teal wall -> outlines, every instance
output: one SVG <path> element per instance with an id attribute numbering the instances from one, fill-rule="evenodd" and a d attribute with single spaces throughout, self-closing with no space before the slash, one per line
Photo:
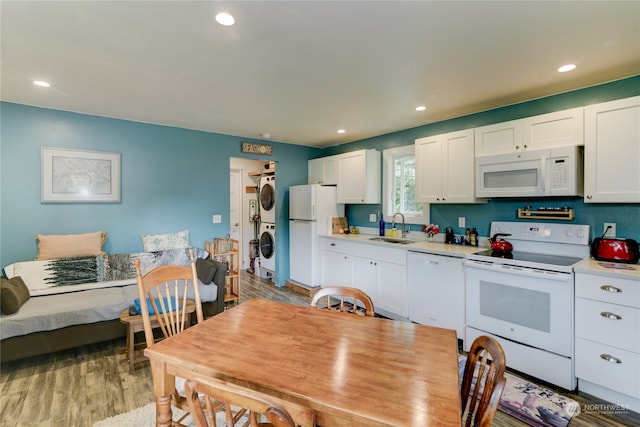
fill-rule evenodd
<path id="1" fill-rule="evenodd" d="M 229 197 L 229 157 L 242 157 L 279 162 L 276 208 L 279 213 L 277 220 L 277 284 L 282 285 L 289 275 L 288 220 L 288 186 L 307 182 L 307 159 L 365 148 L 382 149 L 413 144 L 417 138 L 621 98 L 640 95 L 640 75 L 627 79 L 444 121 L 321 150 L 302 146 L 273 142 L 273 156 L 267 158 L 242 154 L 240 150 L 241 141 L 264 142 L 232 136 L 107 118 L 0 102 L 0 266 L 35 258 L 37 248 L 35 238 L 37 234 L 79 233 L 103 230 L 110 235 L 104 249 L 111 253 L 137 252 L 142 250 L 140 235 L 160 233 L 189 229 L 193 246 L 202 247 L 205 241 L 228 233 Z M 40 150 L 42 146 L 117 152 L 122 154 L 122 201 L 118 203 L 41 203 L 40 198 Z M 464 216 L 468 226 L 476 226 L 481 235 L 487 235 L 491 220 L 515 220 L 515 210 L 527 204 L 534 206 L 572 206 L 576 211 L 575 223 L 592 225 L 592 237 L 601 234 L 602 222 L 617 222 L 617 235 L 640 240 L 640 204 L 584 204 L 580 198 L 493 200 L 481 205 L 431 205 L 431 222 L 457 229 L 457 216 Z M 351 225 L 374 226 L 367 217 L 381 208 L 377 205 L 347 205 L 347 215 Z M 222 224 L 211 224 L 211 214 L 222 214 Z"/>
<path id="2" fill-rule="evenodd" d="M 640 75 L 596 86 L 478 113 L 405 130 L 389 134 L 324 149 L 318 157 L 336 154 L 366 148 L 373 148 L 380 151 L 389 148 L 414 144 L 415 139 L 480 126 L 618 99 L 640 95 Z M 466 225 L 470 227 L 476 226 L 480 235 L 487 237 L 491 220 L 517 221 L 516 210 L 530 204 L 534 208 L 541 206 L 569 206 L 575 209 L 576 217 L 571 223 L 591 225 L 592 238 L 602 234 L 602 223 L 614 221 L 617 225 L 617 235 L 640 241 L 640 204 L 584 204 L 582 198 L 547 198 L 543 199 L 525 198 L 519 199 L 490 200 L 487 204 L 469 205 L 461 204 L 431 205 L 430 210 L 431 222 L 439 224 L 443 228 L 449 226 L 453 227 L 456 233 L 465 231 L 457 227 L 457 218 L 463 215 L 466 219 Z M 381 209 L 381 205 L 348 205 L 346 211 L 350 226 L 375 227 L 374 223 L 369 222 L 369 214 L 374 213 Z M 411 225 L 411 230 L 419 230 L 421 225 Z"/>
<path id="3" fill-rule="evenodd" d="M 4 266 L 14 262 L 34 259 L 37 249 L 35 238 L 37 234 L 57 234 L 78 233 L 105 230 L 109 237 L 104 249 L 110 253 L 142 252 L 141 234 L 155 234 L 189 229 L 192 246 L 203 248 L 205 240 L 226 235 L 229 230 L 229 157 L 240 157 L 277 161 L 279 165 L 277 186 L 284 189 L 307 181 L 307 159 L 318 155 L 320 150 L 296 145 L 273 142 L 273 156 L 268 158 L 241 154 L 241 142 L 251 139 L 40 108 L 3 102 L 0 106 L 0 190 L 0 265 Z M 41 203 L 40 150 L 42 146 L 114 152 L 121 153 L 121 203 Z M 281 285 L 288 276 L 288 215 L 281 215 L 277 223 L 277 242 L 280 251 L 276 261 L 278 271 L 284 272 L 277 279 Z M 275 208 L 280 212 L 288 212 L 288 192 L 278 191 Z M 222 224 L 212 224 L 212 214 L 222 214 Z"/>

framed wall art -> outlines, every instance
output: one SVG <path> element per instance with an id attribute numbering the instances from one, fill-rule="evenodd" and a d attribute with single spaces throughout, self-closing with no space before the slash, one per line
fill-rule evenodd
<path id="1" fill-rule="evenodd" d="M 120 153 L 104 152 L 41 147 L 41 184 L 42 188 L 41 201 L 46 202 L 120 202 Z"/>

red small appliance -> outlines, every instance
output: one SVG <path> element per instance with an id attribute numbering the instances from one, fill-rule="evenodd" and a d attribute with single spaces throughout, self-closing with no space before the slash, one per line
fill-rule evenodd
<path id="1" fill-rule="evenodd" d="M 637 263 L 640 258 L 640 253 L 638 244 L 634 239 L 611 238 L 598 237 L 594 239 L 591 245 L 591 256 L 596 259 L 602 261 L 607 261 L 623 263 Z"/>

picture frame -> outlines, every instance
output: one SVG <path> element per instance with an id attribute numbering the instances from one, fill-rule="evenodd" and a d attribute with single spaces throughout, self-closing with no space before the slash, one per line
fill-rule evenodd
<path id="1" fill-rule="evenodd" d="M 120 153 L 68 149 L 49 147 L 41 147 L 41 202 L 120 202 L 120 179 L 121 157 Z"/>

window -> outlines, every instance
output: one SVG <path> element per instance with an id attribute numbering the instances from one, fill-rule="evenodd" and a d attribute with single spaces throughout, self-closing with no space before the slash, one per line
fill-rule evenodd
<path id="1" fill-rule="evenodd" d="M 415 162 L 414 145 L 407 146 L 389 149 L 383 151 L 383 211 L 386 221 L 391 221 L 393 214 L 399 212 L 405 215 L 405 223 L 422 224 L 427 224 L 429 221 L 429 205 L 415 200 L 415 192 Z"/>

